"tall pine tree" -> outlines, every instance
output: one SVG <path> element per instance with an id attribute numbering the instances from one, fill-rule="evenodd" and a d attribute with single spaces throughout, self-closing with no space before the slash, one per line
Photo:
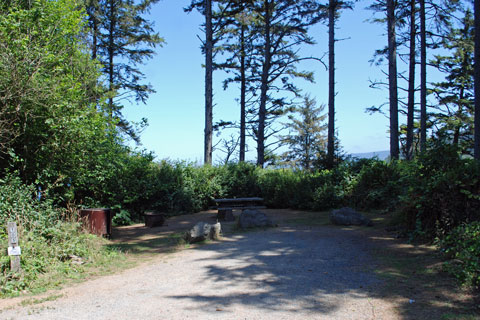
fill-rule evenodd
<path id="1" fill-rule="evenodd" d="M 467 10 L 462 20 L 462 26 L 459 28 L 451 28 L 450 32 L 446 35 L 442 43 L 443 48 L 449 51 L 449 55 L 439 55 L 430 63 L 440 71 L 446 74 L 445 80 L 441 82 L 433 83 L 433 87 L 432 92 L 439 102 L 438 111 L 433 121 L 439 129 L 439 134 L 453 144 L 461 147 L 466 153 L 471 152 L 473 143 L 473 127 L 474 83 L 473 79 L 474 71 L 474 20 L 471 11 Z"/>
<path id="2" fill-rule="evenodd" d="M 144 76 L 139 67 L 144 61 L 153 57 L 155 47 L 162 44 L 164 40 L 153 30 L 153 23 L 145 18 L 151 7 L 157 0 L 144 0 L 140 1 L 128 0 L 87 0 L 85 4 L 90 28 L 92 57 L 98 59 L 102 64 L 102 70 L 107 80 L 109 93 L 108 106 L 108 112 L 111 118 L 117 118 L 120 127 L 132 137 L 136 138 L 135 131 L 124 118 L 121 111 L 125 100 L 145 103 L 149 95 L 154 92 L 151 85 L 143 83 Z"/>
<path id="3" fill-rule="evenodd" d="M 335 87 L 335 26 L 340 14 L 341 10 L 353 8 L 353 1 L 347 1 L 329 0 L 328 5 L 322 6 L 322 9 L 327 12 L 328 18 L 328 29 L 329 39 L 328 43 L 329 61 L 328 65 L 329 75 L 329 88 L 328 111 L 328 132 L 327 155 L 327 167 L 331 169 L 334 165 L 335 151 L 335 97 L 336 96 Z"/>
<path id="4" fill-rule="evenodd" d="M 285 113 L 291 104 L 285 96 L 275 97 L 270 94 L 272 90 L 292 93 L 298 98 L 300 90 L 290 81 L 294 78 L 299 77 L 313 81 L 313 72 L 300 72 L 296 70 L 297 63 L 306 59 L 314 59 L 310 57 L 299 57 L 297 52 L 300 45 L 313 44 L 313 40 L 308 34 L 308 28 L 320 20 L 319 7 L 315 1 L 302 0 L 286 0 L 282 1 L 272 0 L 255 1 L 254 11 L 259 18 L 256 28 L 262 36 L 259 40 L 257 55 L 260 84 L 260 97 L 257 124 L 254 131 L 257 142 L 257 165 L 263 168 L 265 161 L 265 152 L 269 146 L 266 140 L 276 134 L 278 130 L 266 131 L 270 124 L 279 116 Z"/>

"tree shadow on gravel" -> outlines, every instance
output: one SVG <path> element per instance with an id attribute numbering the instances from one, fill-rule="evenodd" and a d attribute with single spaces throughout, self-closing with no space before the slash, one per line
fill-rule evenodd
<path id="1" fill-rule="evenodd" d="M 332 315 L 344 308 L 350 309 L 357 319 L 379 317 L 383 301 L 394 304 L 398 319 L 480 319 L 480 302 L 477 296 L 459 288 L 454 279 L 441 271 L 441 261 L 432 246 L 406 244 L 406 239 L 396 239 L 394 234 L 384 232 L 386 215 L 369 215 L 375 222 L 375 228 L 345 228 L 328 226 L 328 214 L 287 210 L 267 210 L 269 214 L 284 227 L 265 230 L 258 230 L 227 235 L 224 241 L 203 246 L 194 246 L 192 250 L 209 251 L 209 258 L 196 262 L 206 269 L 205 277 L 198 279 L 198 284 L 213 278 L 218 294 L 201 294 L 170 297 L 177 299 L 195 301 L 206 308 L 218 307 L 219 311 L 237 305 L 274 311 L 285 311 L 295 315 L 306 312 L 317 317 Z M 214 212 L 209 212 L 202 215 L 183 216 L 172 220 L 166 231 L 162 228 L 138 231 L 138 227 L 133 230 L 123 230 L 122 238 L 114 246 L 119 245 L 133 253 L 160 253 L 175 248 L 179 230 L 185 230 L 199 220 L 213 222 Z M 242 290 L 235 289 L 240 283 Z"/>
<path id="2" fill-rule="evenodd" d="M 376 271 L 380 278 L 385 279 L 386 283 L 376 295 L 386 297 L 397 302 L 397 311 L 403 319 L 438 319 L 442 320 L 453 319 L 480 319 L 480 300 L 478 295 L 468 290 L 460 288 L 454 278 L 442 271 L 442 263 L 441 258 L 433 246 L 427 245 L 414 245 L 406 243 L 406 239 L 395 239 L 394 235 L 385 233 L 382 235 L 375 231 L 368 236 L 373 245 L 371 251 L 374 256 L 378 257 L 379 264 Z"/>
<path id="3" fill-rule="evenodd" d="M 214 305 L 221 309 L 237 305 L 250 306 L 267 311 L 280 311 L 294 314 L 299 313 L 318 316 L 332 314 L 341 307 L 346 307 L 353 312 L 361 304 L 368 304 L 359 310 L 359 319 L 371 318 L 372 310 L 367 301 L 377 287 L 384 284 L 373 272 L 373 265 L 365 243 L 359 235 L 343 230 L 337 229 L 301 227 L 294 228 L 284 227 L 264 231 L 235 234 L 228 241 L 195 248 L 195 250 L 206 250 L 216 253 L 209 258 L 196 261 L 207 269 L 205 279 L 198 279 L 199 283 L 208 279 L 214 281 L 219 294 L 209 295 L 172 296 L 172 298 L 196 301 L 207 308 Z M 235 289 L 239 283 L 241 289 Z"/>

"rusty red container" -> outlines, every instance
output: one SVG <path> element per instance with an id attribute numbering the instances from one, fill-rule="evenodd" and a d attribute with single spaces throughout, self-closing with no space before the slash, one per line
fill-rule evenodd
<path id="1" fill-rule="evenodd" d="M 80 217 L 89 232 L 93 234 L 110 238 L 112 233 L 112 214 L 110 208 L 91 208 L 80 210 Z"/>

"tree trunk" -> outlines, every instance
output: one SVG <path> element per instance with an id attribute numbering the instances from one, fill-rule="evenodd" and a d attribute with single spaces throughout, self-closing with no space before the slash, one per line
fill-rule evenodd
<path id="1" fill-rule="evenodd" d="M 268 84 L 271 59 L 270 18 L 270 3 L 268 0 L 264 0 L 265 12 L 264 20 L 265 22 L 265 31 L 264 35 L 265 39 L 264 48 L 264 57 L 261 80 L 261 88 L 259 112 L 258 122 L 257 143 L 257 166 L 263 167 L 265 160 L 265 134 L 266 108 L 268 89 L 269 84 Z"/>
<path id="2" fill-rule="evenodd" d="M 387 0 L 387 11 L 388 33 L 388 40 L 389 78 L 389 94 L 390 116 L 390 156 L 392 160 L 399 158 L 399 149 L 398 126 L 398 92 L 397 83 L 396 42 L 396 28 L 395 5 L 394 0 Z"/>
<path id="3" fill-rule="evenodd" d="M 205 52 L 205 64 L 206 68 L 205 81 L 205 128 L 204 135 L 205 133 L 204 146 L 204 164 L 212 165 L 212 150 L 213 128 L 213 89 L 212 85 L 213 69 L 213 42 L 212 19 L 212 0 L 205 0 L 205 16 L 206 20 L 205 27 L 206 31 Z"/>
<path id="4" fill-rule="evenodd" d="M 328 16 L 329 22 L 329 99 L 328 106 L 329 110 L 328 115 L 328 127 L 327 150 L 327 166 L 330 170 L 334 166 L 335 138 L 335 50 L 335 14 L 337 2 L 336 0 L 329 0 L 329 12 Z"/>
<path id="5" fill-rule="evenodd" d="M 462 119 L 464 107 L 465 91 L 465 87 L 462 83 L 458 97 L 459 101 L 458 109 L 456 115 L 457 119 Z M 469 58 L 469 53 L 466 51 L 462 51 L 462 55 L 461 57 L 462 61 L 461 66 L 462 73 L 467 73 L 467 71 L 471 62 Z M 453 139 L 452 144 L 458 147 L 460 138 L 460 133 L 462 125 L 461 121 L 456 121 L 456 126 L 455 124 Z M 463 32 L 464 38 L 468 37 L 469 33 L 469 25 L 465 22 Z"/>
<path id="6" fill-rule="evenodd" d="M 426 150 L 427 132 L 427 105 L 427 68 L 426 37 L 426 21 L 425 4 L 425 0 L 420 0 L 420 19 L 421 47 L 420 60 L 421 69 L 420 71 L 421 83 L 420 116 L 420 149 L 422 153 Z"/>
<path id="7" fill-rule="evenodd" d="M 246 95 L 246 85 L 245 62 L 245 31 L 246 27 L 242 24 L 241 28 L 240 41 L 241 45 L 240 62 L 241 85 L 241 89 L 240 106 L 241 107 L 240 114 L 240 147 L 239 162 L 245 162 L 246 140 Z"/>
<path id="8" fill-rule="evenodd" d="M 109 0 L 109 6 L 110 4 L 109 13 L 110 17 L 109 18 L 109 33 L 108 37 L 109 41 L 108 48 L 108 59 L 109 63 L 108 67 L 109 81 L 109 91 L 111 92 L 115 89 L 114 80 L 114 64 L 113 60 L 115 52 L 114 47 L 114 34 L 116 21 L 115 8 L 115 0 Z M 114 110 L 114 106 L 113 97 L 111 93 L 111 96 L 108 100 L 109 112 L 110 119 L 113 119 Z"/>
<path id="9" fill-rule="evenodd" d="M 416 43 L 415 39 L 416 35 L 416 26 L 415 22 L 416 12 L 415 0 L 410 0 L 410 41 L 409 64 L 408 92 L 407 113 L 407 121 L 406 144 L 406 152 L 405 156 L 407 160 L 411 160 L 413 157 L 413 137 L 414 123 L 415 89 L 415 66 L 416 60 L 415 56 L 416 52 L 416 48 L 415 47 Z"/>
<path id="10" fill-rule="evenodd" d="M 92 60 L 95 60 L 97 56 L 97 47 L 98 27 L 98 20 L 96 15 L 98 14 L 98 5 L 99 4 L 95 3 L 93 5 L 91 17 L 93 30 L 92 31 Z"/>
<path id="11" fill-rule="evenodd" d="M 476 35 L 475 39 L 474 62 L 474 93 L 475 97 L 474 124 L 474 155 L 475 159 L 480 160 L 480 37 Z M 474 20 L 475 34 L 480 36 L 480 1 L 475 0 L 474 5 Z"/>

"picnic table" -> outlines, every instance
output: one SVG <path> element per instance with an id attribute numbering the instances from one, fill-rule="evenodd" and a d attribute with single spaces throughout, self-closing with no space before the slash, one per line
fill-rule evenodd
<path id="1" fill-rule="evenodd" d="M 257 197 L 250 197 L 246 198 L 234 198 L 214 199 L 218 206 L 217 219 L 220 220 L 226 220 L 228 221 L 233 219 L 233 210 L 236 209 L 246 210 L 247 209 L 261 209 L 266 207 L 262 205 L 264 199 Z"/>

